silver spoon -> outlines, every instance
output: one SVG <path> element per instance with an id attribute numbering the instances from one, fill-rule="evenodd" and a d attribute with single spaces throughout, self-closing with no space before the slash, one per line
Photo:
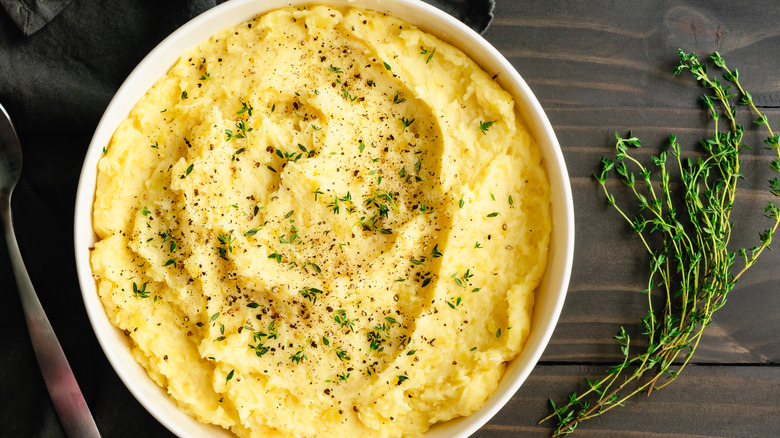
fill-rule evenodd
<path id="1" fill-rule="evenodd" d="M 10 199 L 13 191 L 20 178 L 22 163 L 21 147 L 13 125 L 5 109 L 0 104 L 0 210 L 4 227 L 6 241 L 9 251 L 13 269 L 34 351 L 56 411 L 66 433 L 70 438 L 83 437 L 100 437 L 98 430 L 61 347 L 36 294 L 22 259 L 14 233 L 11 215 Z"/>

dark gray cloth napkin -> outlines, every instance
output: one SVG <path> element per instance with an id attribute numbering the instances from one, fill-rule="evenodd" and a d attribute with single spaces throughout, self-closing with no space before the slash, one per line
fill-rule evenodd
<path id="1" fill-rule="evenodd" d="M 22 143 L 24 159 L 22 179 L 13 196 L 13 213 L 19 244 L 33 283 L 62 345 L 103 437 L 167 437 L 172 435 L 139 404 L 118 378 L 105 357 L 89 324 L 76 277 L 73 247 L 73 209 L 77 184 L 85 152 L 95 128 L 110 99 L 133 68 L 155 45 L 188 20 L 221 2 L 217 0 L 0 0 L 0 102 L 10 113 Z M 3 355 L 0 371 L 0 437 L 65 437 L 39 371 L 30 343 L 4 243 L 0 243 L 0 343 Z M 479 32 L 486 29 L 492 18 L 493 0 L 429 0 Z"/>
<path id="2" fill-rule="evenodd" d="M 60 11 L 72 0 L 0 0 L 0 3 L 20 30 L 26 35 L 30 35 L 36 32 L 60 13 Z"/>
<path id="3" fill-rule="evenodd" d="M 0 3 L 20 30 L 28 36 L 36 32 L 57 16 L 63 8 L 69 4 L 72 0 L 0 0 Z M 425 0 L 432 4 L 449 13 L 477 31 L 481 33 L 486 30 L 492 19 L 494 0 Z"/>

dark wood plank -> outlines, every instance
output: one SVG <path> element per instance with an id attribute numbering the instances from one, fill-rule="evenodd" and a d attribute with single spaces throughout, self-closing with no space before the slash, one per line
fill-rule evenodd
<path id="1" fill-rule="evenodd" d="M 662 1 L 621 4 L 613 2 L 558 2 L 498 1 L 495 21 L 486 35 L 515 65 L 547 107 L 597 104 L 601 106 L 643 105 L 650 107 L 680 105 L 680 98 L 699 94 L 692 87 L 683 85 L 668 89 L 671 72 L 677 63 L 676 53 L 679 48 L 703 54 L 718 50 L 748 78 L 767 78 L 754 88 L 756 99 L 763 105 L 776 106 L 780 99 L 780 91 L 765 73 L 776 65 L 772 57 L 780 40 L 780 26 L 776 4 L 770 0 L 754 1 L 742 7 L 729 2 L 690 1 L 678 2 Z"/>
<path id="2" fill-rule="evenodd" d="M 640 395 L 622 407 L 614 409 L 603 416 L 582 423 L 573 436 L 583 438 L 635 438 L 642 437 L 665 438 L 700 437 L 744 438 L 777 436 L 780 431 L 776 416 L 780 413 L 780 402 L 776 396 L 780 391 L 780 368 L 767 366 L 745 367 L 694 366 L 686 369 L 679 379 L 663 389 L 655 392 L 649 397 Z M 571 391 L 585 388 L 583 378 L 596 379 L 603 375 L 604 367 L 573 365 L 539 365 L 504 409 L 474 437 L 546 437 L 553 429 L 552 423 L 536 424 L 539 420 L 549 414 L 548 398 L 552 397 L 559 401 L 565 399 Z"/>

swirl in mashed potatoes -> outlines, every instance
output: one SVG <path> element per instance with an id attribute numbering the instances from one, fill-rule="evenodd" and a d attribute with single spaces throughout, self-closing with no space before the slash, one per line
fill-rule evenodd
<path id="1" fill-rule="evenodd" d="M 189 51 L 148 91 L 116 131 L 100 162 L 94 209 L 94 229 L 98 237 L 91 261 L 100 296 L 111 321 L 126 333 L 136 359 L 183 410 L 203 422 L 219 425 L 242 437 L 417 436 L 433 424 L 475 412 L 497 387 L 506 363 L 519 353 L 529 333 L 533 294 L 545 270 L 551 227 L 549 188 L 539 149 L 517 114 L 511 96 L 462 52 L 398 19 L 368 10 L 315 7 L 278 10 L 218 33 Z"/>

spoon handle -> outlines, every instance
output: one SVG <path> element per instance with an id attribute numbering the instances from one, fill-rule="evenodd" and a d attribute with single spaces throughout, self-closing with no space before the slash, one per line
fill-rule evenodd
<path id="1" fill-rule="evenodd" d="M 99 432 L 62 349 L 41 305 L 25 267 L 14 232 L 11 218 L 9 196 L 2 194 L 2 218 L 4 225 L 5 237 L 32 344 L 46 385 L 59 418 L 68 437 L 100 437 Z"/>

